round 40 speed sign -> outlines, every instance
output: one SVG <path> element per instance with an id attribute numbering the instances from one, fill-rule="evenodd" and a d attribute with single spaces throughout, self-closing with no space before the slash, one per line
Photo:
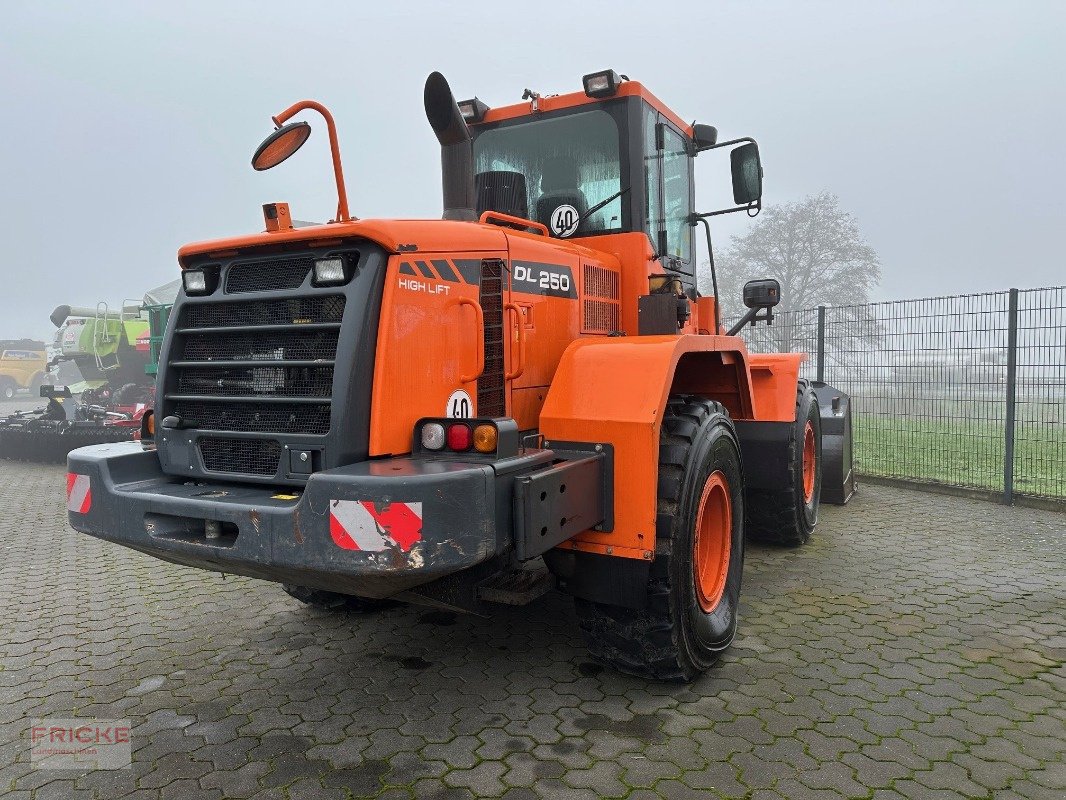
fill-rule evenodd
<path id="1" fill-rule="evenodd" d="M 576 232 L 578 225 L 579 214 L 575 206 L 568 204 L 564 204 L 555 208 L 552 213 L 550 219 L 550 225 L 552 233 L 557 237 L 564 238 L 569 236 Z"/>
<path id="2" fill-rule="evenodd" d="M 471 418 L 473 415 L 473 404 L 470 395 L 465 391 L 460 389 L 452 392 L 448 399 L 445 414 L 446 417 L 455 418 Z"/>

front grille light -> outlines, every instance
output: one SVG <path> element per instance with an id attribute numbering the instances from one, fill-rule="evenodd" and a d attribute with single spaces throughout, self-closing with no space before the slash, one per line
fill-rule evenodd
<path id="1" fill-rule="evenodd" d="M 315 260 L 314 265 L 313 283 L 317 286 L 330 286 L 343 284 L 348 280 L 345 259 L 340 256 Z"/>
<path id="2" fill-rule="evenodd" d="M 182 280 L 186 295 L 197 296 L 210 294 L 216 289 L 218 274 L 218 269 L 202 268 L 192 268 L 182 270 Z"/>

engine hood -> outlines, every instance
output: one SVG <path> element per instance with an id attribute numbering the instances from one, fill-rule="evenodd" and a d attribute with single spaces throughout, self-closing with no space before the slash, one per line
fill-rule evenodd
<path id="1" fill-rule="evenodd" d="M 506 249 L 507 234 L 498 226 L 468 222 L 441 220 L 386 220 L 362 219 L 348 222 L 324 224 L 192 243 L 181 247 L 178 252 L 179 262 L 184 266 L 188 259 L 206 255 L 215 256 L 232 255 L 235 251 L 270 246 L 305 243 L 314 246 L 324 246 L 333 241 L 360 238 L 371 240 L 391 253 L 498 251 Z"/>

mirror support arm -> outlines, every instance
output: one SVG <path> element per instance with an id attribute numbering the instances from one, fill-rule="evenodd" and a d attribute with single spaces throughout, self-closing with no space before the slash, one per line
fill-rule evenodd
<path id="1" fill-rule="evenodd" d="M 748 143 L 757 144 L 756 140 L 750 137 L 743 137 L 735 139 L 717 143 L 708 147 L 700 148 L 698 152 L 704 152 L 708 150 L 731 146 L 743 143 Z"/>
<path id="2" fill-rule="evenodd" d="M 757 215 L 762 208 L 761 199 L 749 205 L 736 207 L 717 211 L 697 213 L 693 214 L 690 219 L 695 220 L 701 220 L 710 217 L 743 211 L 747 211 L 749 215 L 753 217 Z M 755 214 L 750 213 L 754 210 Z"/>
<path id="3" fill-rule="evenodd" d="M 710 227 L 705 215 L 693 214 L 690 218 L 690 224 L 694 226 L 699 222 L 703 223 L 705 230 L 710 271 L 715 302 L 714 313 L 714 335 L 719 335 L 721 325 L 720 318 L 720 304 L 721 300 L 719 295 L 711 236 Z"/>
<path id="4" fill-rule="evenodd" d="M 304 100 L 296 103 L 276 116 L 272 117 L 273 122 L 279 127 L 296 114 L 303 110 L 315 110 L 325 119 L 330 145 L 338 197 L 337 217 L 333 222 L 346 222 L 351 220 L 348 205 L 335 122 L 332 115 L 325 106 L 317 102 L 309 100 Z"/>
<path id="5" fill-rule="evenodd" d="M 773 316 L 772 308 L 756 307 L 748 310 L 744 316 L 728 331 L 726 335 L 731 336 L 735 336 L 749 323 L 753 325 L 758 321 L 765 321 L 769 324 L 772 324 Z M 765 312 L 761 317 L 760 312 Z"/>

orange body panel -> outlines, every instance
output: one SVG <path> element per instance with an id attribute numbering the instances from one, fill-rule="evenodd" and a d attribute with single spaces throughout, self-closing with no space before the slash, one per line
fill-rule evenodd
<path id="1" fill-rule="evenodd" d="M 363 238 L 371 240 L 393 253 L 409 251 L 413 246 L 418 253 L 456 253 L 490 251 L 502 251 L 506 247 L 503 229 L 496 226 L 444 220 L 354 220 L 347 222 L 334 223 L 232 237 L 188 244 L 178 250 L 179 262 L 184 266 L 190 257 L 263 246 L 310 244 L 316 241 L 345 238 Z"/>
<path id="2" fill-rule="evenodd" d="M 638 297 L 649 292 L 649 276 L 665 274 L 666 270 L 657 259 L 649 237 L 640 231 L 579 238 L 568 241 L 613 257 L 621 266 L 621 290 L 620 294 L 622 322 L 621 330 L 630 335 L 638 335 Z M 692 317 L 678 333 L 696 333 L 698 329 L 697 309 L 694 303 Z"/>
<path id="3" fill-rule="evenodd" d="M 734 418 L 761 421 L 792 421 L 795 417 L 795 390 L 798 367 L 805 356 L 796 354 L 766 357 L 749 355 L 740 337 L 687 335 L 578 340 L 568 348 L 552 383 L 541 416 L 541 430 L 546 440 L 610 443 L 614 449 L 614 531 L 607 533 L 586 530 L 561 547 L 630 558 L 647 558 L 654 552 L 659 431 L 662 410 L 670 393 L 695 393 L 723 402 Z M 755 359 L 760 362 L 758 387 L 749 376 L 748 364 Z M 790 406 L 785 409 L 784 395 L 788 394 Z M 765 393 L 773 395 L 769 401 L 760 397 Z"/>
<path id="4" fill-rule="evenodd" d="M 654 549 L 659 426 L 680 357 L 691 352 L 710 352 L 730 346 L 743 348 L 743 342 L 722 337 L 675 336 L 632 337 L 577 341 L 569 347 L 556 375 L 541 414 L 541 430 L 546 440 L 580 441 L 611 444 L 614 449 L 614 531 L 605 534 L 586 530 L 562 546 L 593 552 L 633 558 L 649 558 Z"/>
<path id="5" fill-rule="evenodd" d="M 581 335 L 580 287 L 581 271 L 585 264 L 604 265 L 604 255 L 572 244 L 561 245 L 558 240 L 508 231 L 510 300 L 524 310 L 524 316 L 527 358 L 522 374 L 513 381 L 512 390 L 550 385 L 558 363 L 568 345 Z M 552 289 L 541 285 L 546 273 L 555 273 L 566 278 L 568 297 L 546 294 Z M 539 265 L 540 273 L 534 268 L 524 268 L 528 265 Z M 520 421 L 520 427 L 536 427 L 535 423 L 529 426 Z M 512 339 L 517 331 L 511 330 Z"/>
<path id="6" fill-rule="evenodd" d="M 762 421 L 791 421 L 795 419 L 796 411 L 796 387 L 801 364 L 809 357 L 804 353 L 782 353 L 778 354 L 753 354 L 749 356 L 750 373 L 755 403 L 755 419 Z"/>
<path id="7" fill-rule="evenodd" d="M 701 297 L 697 299 L 695 306 L 693 323 L 697 333 L 706 334 L 717 333 L 724 334 L 726 331 L 724 326 L 720 326 L 720 330 L 715 331 L 715 311 L 717 304 L 717 298 L 713 297 Z"/>
<path id="8" fill-rule="evenodd" d="M 471 416 L 477 413 L 476 373 L 482 334 L 478 331 L 476 315 L 468 304 L 479 304 L 479 286 L 462 279 L 462 271 L 455 263 L 466 259 L 479 261 L 487 257 L 506 258 L 506 251 L 493 253 L 417 253 L 391 256 L 387 266 L 377 340 L 371 409 L 369 453 L 372 457 L 410 452 L 414 426 L 419 417 L 448 415 L 447 401 L 453 392 L 463 389 L 471 398 Z M 445 280 L 442 273 L 460 280 Z"/>

